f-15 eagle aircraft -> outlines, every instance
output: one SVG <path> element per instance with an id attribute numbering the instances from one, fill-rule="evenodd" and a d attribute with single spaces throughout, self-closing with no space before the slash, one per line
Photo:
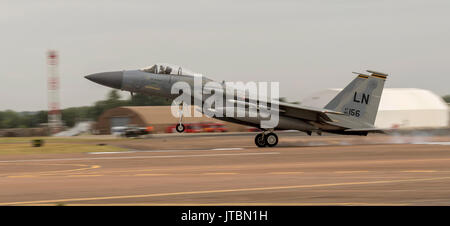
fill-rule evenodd
<path id="1" fill-rule="evenodd" d="M 261 128 L 261 118 L 239 117 L 227 115 L 215 118 L 221 120 L 260 128 L 263 131 L 255 136 L 255 143 L 258 147 L 275 146 L 278 142 L 278 137 L 273 130 L 296 130 L 305 132 L 310 136 L 313 132 L 320 135 L 324 132 L 347 135 L 366 135 L 370 132 L 381 132 L 374 125 L 381 96 L 385 81 L 388 75 L 384 73 L 368 70 L 368 74 L 352 72 L 358 75 L 323 108 L 317 108 L 294 104 L 272 101 L 268 101 L 267 105 L 275 104 L 279 107 L 276 112 L 278 116 L 278 124 L 272 128 Z M 181 94 L 173 94 L 170 89 L 176 82 L 184 82 L 194 88 L 194 79 L 201 77 L 202 81 L 201 85 L 204 89 L 207 83 L 213 81 L 202 75 L 176 65 L 166 64 L 156 64 L 148 68 L 133 70 L 115 71 L 91 74 L 84 77 L 99 84 L 117 89 L 154 96 L 158 96 L 173 100 Z M 179 133 L 185 131 L 181 116 L 180 121 L 176 128 Z M 203 106 L 209 95 L 201 95 L 199 103 Z M 236 104 L 236 99 L 227 99 L 227 95 L 223 95 L 224 103 L 234 101 Z M 249 104 L 245 101 L 244 105 L 248 108 Z M 259 111 L 259 105 L 256 105 L 256 110 Z M 196 98 L 192 93 L 192 99 Z"/>

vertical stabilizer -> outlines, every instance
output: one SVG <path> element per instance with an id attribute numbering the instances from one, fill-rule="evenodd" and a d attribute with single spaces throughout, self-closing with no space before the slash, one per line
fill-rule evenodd
<path id="1" fill-rule="evenodd" d="M 349 117 L 355 118 L 357 121 L 373 125 L 375 121 L 384 84 L 388 74 L 368 70 L 367 72 L 372 73 L 368 75 L 360 73 L 356 73 L 358 76 L 333 99 L 324 107 L 327 109 L 342 112 Z"/>

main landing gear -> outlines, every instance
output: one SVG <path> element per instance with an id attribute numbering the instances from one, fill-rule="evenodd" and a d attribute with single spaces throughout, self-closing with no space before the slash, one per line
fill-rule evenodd
<path id="1" fill-rule="evenodd" d="M 266 131 L 255 136 L 255 144 L 259 147 L 267 147 L 265 146 L 273 147 L 277 145 L 278 143 L 278 137 L 275 133 L 271 132 L 266 133 Z"/>

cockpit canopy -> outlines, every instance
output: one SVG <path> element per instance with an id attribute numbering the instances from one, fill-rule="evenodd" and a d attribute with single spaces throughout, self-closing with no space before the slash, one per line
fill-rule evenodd
<path id="1" fill-rule="evenodd" d="M 157 74 L 184 75 L 197 76 L 201 76 L 201 74 L 190 71 L 189 69 L 183 68 L 177 65 L 164 63 L 157 63 L 150 67 L 141 69 L 140 70 L 144 72 L 152 73 Z"/>

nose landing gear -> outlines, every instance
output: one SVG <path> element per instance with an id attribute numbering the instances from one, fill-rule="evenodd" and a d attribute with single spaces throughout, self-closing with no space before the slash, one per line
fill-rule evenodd
<path id="1" fill-rule="evenodd" d="M 184 106 L 185 105 L 181 104 L 181 109 L 179 111 L 180 119 L 179 117 L 179 122 L 175 128 L 178 133 L 180 133 L 184 132 L 185 128 L 184 124 L 182 124 L 183 114 L 184 110 Z"/>
<path id="2" fill-rule="evenodd" d="M 270 132 L 266 134 L 266 132 L 262 132 L 264 133 L 257 134 L 255 138 L 255 144 L 259 147 L 267 147 L 265 146 L 273 147 L 277 145 L 278 143 L 278 137 L 275 133 L 271 132 Z"/>
<path id="3" fill-rule="evenodd" d="M 175 128 L 178 133 L 182 133 L 185 129 L 185 128 L 184 124 L 180 123 L 178 124 L 177 124 L 176 128 Z"/>

